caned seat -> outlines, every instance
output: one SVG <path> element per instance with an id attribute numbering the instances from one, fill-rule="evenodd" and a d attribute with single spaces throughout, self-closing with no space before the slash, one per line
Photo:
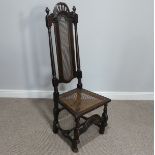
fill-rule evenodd
<path id="1" fill-rule="evenodd" d="M 53 96 L 54 104 L 53 112 L 54 116 L 53 125 L 53 131 L 55 134 L 60 131 L 64 137 L 68 138 L 71 142 L 72 146 L 71 147 L 73 152 L 78 152 L 78 148 L 77 146 L 80 141 L 80 135 L 86 131 L 90 125 L 94 124 L 99 127 L 99 134 L 103 134 L 107 125 L 108 118 L 107 111 L 107 105 L 111 100 L 108 98 L 89 91 L 83 88 L 82 79 L 82 72 L 80 62 L 79 50 L 78 39 L 77 27 L 78 19 L 78 15 L 76 14 L 76 10 L 75 6 L 71 12 L 68 7 L 65 3 L 59 2 L 54 8 L 53 13 L 49 14 L 50 10 L 46 7 L 46 25 L 48 30 L 49 42 L 50 54 L 52 73 L 53 78 L 52 79 L 54 90 Z M 59 113 L 64 109 L 68 110 L 74 117 L 75 121 L 75 125 L 72 129 L 68 130 L 62 129 L 59 123 Z M 61 83 L 67 83 L 71 82 L 71 80 L 77 78 L 78 83 L 77 84 L 77 88 L 62 94 L 59 94 L 58 85 Z M 104 106 L 103 112 L 101 116 L 97 114 L 95 114 L 89 117 L 83 116 L 87 113 L 92 111 L 97 108 L 102 107 L 100 106 Z M 55 37 L 55 41 L 52 40 L 52 31 L 51 27 L 53 27 Z M 53 50 L 53 42 L 55 42 L 55 50 Z M 86 120 L 80 124 L 80 119 Z M 74 132 L 74 134 L 70 133 Z M 60 105 L 61 103 L 62 107 Z"/>
<path id="2" fill-rule="evenodd" d="M 80 89 L 76 88 L 78 89 L 74 89 L 68 92 L 64 93 L 59 96 L 59 100 L 60 104 L 61 104 L 66 107 L 66 109 L 72 113 L 75 117 L 81 116 L 101 106 L 102 106 L 107 103 L 110 102 L 110 99 L 106 97 L 102 96 L 92 92 L 85 89 Z"/>

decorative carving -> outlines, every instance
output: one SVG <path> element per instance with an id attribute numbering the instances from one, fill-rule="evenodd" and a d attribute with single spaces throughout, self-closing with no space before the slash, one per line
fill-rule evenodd
<path id="1" fill-rule="evenodd" d="M 97 121 L 92 122 L 93 124 L 99 127 L 100 127 L 101 123 L 101 117 L 98 115 L 100 118 L 98 119 L 95 120 Z M 84 120 L 88 120 L 90 118 L 85 116 L 84 116 L 80 117 L 84 119 Z"/>
<path id="2" fill-rule="evenodd" d="M 101 117 L 97 114 L 93 114 L 95 115 L 90 116 L 92 117 L 86 118 L 86 120 L 80 128 L 79 133 L 80 131 L 80 134 L 84 133 L 90 126 L 91 125 L 95 123 L 96 122 L 100 122 L 101 121 Z"/>
<path id="3" fill-rule="evenodd" d="M 70 12 L 68 7 L 65 3 L 61 2 L 60 3 L 56 3 L 58 4 L 54 7 L 53 13 L 56 15 L 57 15 L 61 12 L 68 12 L 69 13 Z"/>
<path id="4" fill-rule="evenodd" d="M 74 5 L 72 9 L 75 14 L 76 11 L 76 7 Z"/>
<path id="5" fill-rule="evenodd" d="M 49 15 L 50 9 L 49 11 L 48 7 L 45 9 L 46 15 L 47 13 L 46 18 L 46 26 L 49 30 L 50 26 L 51 28 L 52 22 L 49 21 Z"/>
<path id="6" fill-rule="evenodd" d="M 48 16 L 50 11 L 48 7 L 47 6 L 45 10 L 47 14 Z"/>

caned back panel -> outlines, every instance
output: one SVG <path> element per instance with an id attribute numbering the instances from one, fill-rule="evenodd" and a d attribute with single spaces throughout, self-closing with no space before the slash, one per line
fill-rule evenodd
<path id="1" fill-rule="evenodd" d="M 75 52 L 74 48 L 73 31 L 73 25 L 71 19 L 65 14 L 59 14 L 57 17 L 57 23 L 55 23 L 55 39 L 56 43 L 57 59 L 58 65 L 59 81 L 62 82 L 68 82 L 72 80 L 75 76 Z"/>

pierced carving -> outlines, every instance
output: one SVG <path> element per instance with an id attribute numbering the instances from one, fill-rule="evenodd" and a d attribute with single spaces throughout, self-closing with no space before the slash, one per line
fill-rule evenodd
<path id="1" fill-rule="evenodd" d="M 101 121 L 101 117 L 97 114 L 92 115 L 91 117 L 87 118 L 85 122 L 83 124 L 79 130 L 80 134 L 84 133 L 91 125 L 97 122 L 100 122 Z"/>
<path id="2" fill-rule="evenodd" d="M 70 12 L 68 7 L 65 3 L 61 2 L 60 3 L 56 3 L 58 4 L 54 7 L 53 13 L 56 15 L 57 15 L 61 12 L 68 12 L 69 13 Z"/>

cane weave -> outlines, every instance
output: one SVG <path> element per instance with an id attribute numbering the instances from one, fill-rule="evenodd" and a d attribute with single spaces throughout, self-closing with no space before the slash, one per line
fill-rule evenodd
<path id="1" fill-rule="evenodd" d="M 59 98 L 60 102 L 61 103 L 67 107 L 72 113 L 76 115 L 77 114 L 82 114 L 86 112 L 88 112 L 96 108 L 101 106 L 110 101 L 111 100 L 107 98 L 99 95 L 95 93 L 89 91 L 85 89 L 76 89 L 72 90 L 68 92 L 61 95 L 60 96 Z"/>
<path id="2" fill-rule="evenodd" d="M 68 16 L 63 15 L 59 15 L 58 18 L 58 24 L 59 36 L 57 36 L 59 40 L 60 50 L 58 52 L 58 59 L 59 79 L 62 81 L 67 81 L 67 82 L 74 78 L 75 63 L 74 54 L 74 46 L 72 40 L 72 25 L 67 17 Z"/>

